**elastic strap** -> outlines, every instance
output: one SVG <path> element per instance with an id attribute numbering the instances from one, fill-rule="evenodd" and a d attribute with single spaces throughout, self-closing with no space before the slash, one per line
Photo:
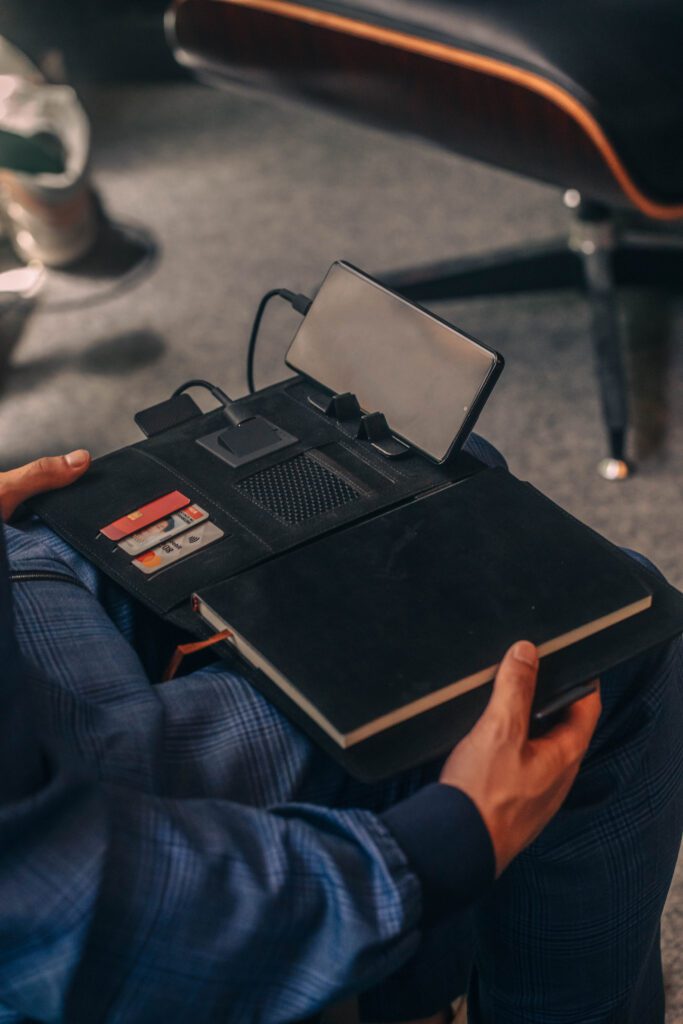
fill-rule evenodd
<path id="1" fill-rule="evenodd" d="M 172 680 L 176 675 L 185 656 L 192 654 L 216 644 L 233 636 L 230 630 L 226 629 L 213 635 L 206 640 L 193 642 L 177 646 L 162 676 L 161 682 L 166 682 Z"/>

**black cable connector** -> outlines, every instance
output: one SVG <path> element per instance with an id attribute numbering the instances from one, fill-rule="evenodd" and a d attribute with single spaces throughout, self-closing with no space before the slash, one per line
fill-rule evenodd
<path id="1" fill-rule="evenodd" d="M 279 297 L 285 299 L 295 310 L 305 317 L 313 301 L 305 295 L 288 290 L 279 288 L 268 291 L 261 299 L 254 319 L 247 351 L 247 382 L 249 393 L 253 394 L 255 390 L 254 375 L 254 357 L 260 324 L 267 305 L 272 298 Z"/>
<path id="2" fill-rule="evenodd" d="M 230 424 L 237 426 L 254 415 L 252 412 L 239 413 L 239 404 L 233 400 L 218 386 L 208 381 L 201 379 L 190 379 L 174 390 L 172 397 L 176 397 L 192 387 L 199 387 L 209 391 L 213 396 L 223 406 L 224 414 Z"/>

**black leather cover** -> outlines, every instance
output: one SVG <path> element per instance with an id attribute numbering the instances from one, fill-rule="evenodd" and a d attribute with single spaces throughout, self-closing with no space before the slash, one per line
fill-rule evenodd
<path id="1" fill-rule="evenodd" d="M 321 389 L 298 378 L 264 390 L 240 403 L 242 409 L 250 408 L 299 439 L 297 443 L 235 470 L 198 444 L 196 440 L 227 425 L 220 409 L 188 420 L 129 447 L 95 460 L 89 472 L 69 489 L 39 496 L 30 503 L 37 513 L 78 550 L 156 613 L 163 615 L 187 607 L 193 591 L 225 579 L 272 556 L 419 493 L 483 470 L 482 464 L 464 451 L 442 466 L 431 463 L 415 452 L 395 461 L 383 457 L 369 442 L 355 440 L 359 421 L 336 422 L 309 403 L 309 396 L 324 397 Z M 205 509 L 225 537 L 149 576 L 131 564 L 131 557 L 100 533 L 101 528 L 133 510 L 176 489 Z M 282 492 L 289 487 L 289 507 L 283 507 Z"/>

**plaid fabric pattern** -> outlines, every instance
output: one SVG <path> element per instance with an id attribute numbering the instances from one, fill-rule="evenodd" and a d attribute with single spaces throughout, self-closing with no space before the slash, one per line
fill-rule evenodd
<path id="1" fill-rule="evenodd" d="M 680 640 L 602 676 L 603 716 L 575 784 L 562 809 L 534 842 L 514 860 L 485 898 L 466 913 L 423 934 L 416 954 L 390 979 L 363 998 L 366 1020 L 388 1021 L 431 1013 L 468 986 L 468 1024 L 664 1024 L 664 999 L 658 926 L 677 859 L 683 825 L 683 647 Z"/>
<path id="2" fill-rule="evenodd" d="M 416 947 L 420 887 L 387 829 L 361 805 L 384 802 L 378 794 L 347 800 L 343 774 L 328 764 L 285 724 L 242 679 L 215 667 L 153 689 L 136 654 L 93 594 L 69 583 L 21 583 L 14 587 L 17 636 L 28 666 L 25 684 L 42 719 L 41 735 L 49 733 L 62 752 L 96 770 L 99 786 L 80 779 L 76 768 L 62 769 L 34 800 L 5 807 L 0 822 L 3 863 L 0 872 L 0 999 L 4 1007 L 0 1020 L 139 1021 L 288 1021 L 306 1017 L 338 993 L 376 981 Z M 7 531 L 13 568 L 76 568 L 76 559 L 50 555 L 47 530 Z"/>
<path id="3" fill-rule="evenodd" d="M 17 636 L 27 667 L 24 683 L 41 729 L 60 750 L 59 766 L 33 796 L 0 808 L 0 1024 L 29 1019 L 93 1022 L 296 1021 L 352 990 L 371 989 L 365 1007 L 383 1019 L 434 1012 L 461 990 L 474 963 L 470 1016 L 476 1024 L 595 1024 L 662 1021 L 657 924 L 674 864 L 681 828 L 681 654 L 677 643 L 603 679 L 605 714 L 589 758 L 563 811 L 494 886 L 490 901 L 428 933 L 419 933 L 420 884 L 376 814 L 429 779 L 430 770 L 412 772 L 378 787 L 353 782 L 242 679 L 217 664 L 155 688 L 168 639 L 157 619 L 139 612 L 119 590 L 45 528 L 32 524 L 6 533 L 13 568 L 71 571 L 88 589 L 52 582 L 16 584 L 14 591 Z M 469 450 L 491 464 L 503 461 L 484 441 L 473 437 Z M 12 772 L 0 741 L 0 768 Z"/>

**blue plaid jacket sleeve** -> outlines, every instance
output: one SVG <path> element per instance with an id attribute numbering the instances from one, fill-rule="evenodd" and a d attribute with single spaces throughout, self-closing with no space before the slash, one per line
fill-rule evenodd
<path id="1" fill-rule="evenodd" d="M 157 798 L 132 799 L 129 791 L 107 793 L 106 824 L 97 855 L 99 878 L 88 933 L 70 989 L 66 1015 L 69 1020 L 171 1021 L 192 1019 L 287 1021 L 309 1014 L 345 991 L 370 984 L 400 963 L 414 947 L 419 909 L 417 885 L 400 851 L 373 815 L 367 812 L 332 812 L 309 805 L 274 808 L 267 812 L 221 801 L 170 801 Z"/>
<path id="2" fill-rule="evenodd" d="M 290 805 L 263 811 L 220 800 L 167 800 L 111 785 L 94 784 L 63 767 L 33 778 L 29 792 L 5 802 L 0 811 L 0 989 L 6 1012 L 0 1020 L 136 1021 L 286 1021 L 305 1016 L 349 989 L 370 985 L 396 966 L 415 948 L 419 910 L 418 884 L 401 851 L 377 817 L 366 811 L 330 811 L 310 805 Z M 36 742 L 27 727 L 21 739 L 25 748 Z M 2 756 L 2 774 L 13 771 Z"/>

